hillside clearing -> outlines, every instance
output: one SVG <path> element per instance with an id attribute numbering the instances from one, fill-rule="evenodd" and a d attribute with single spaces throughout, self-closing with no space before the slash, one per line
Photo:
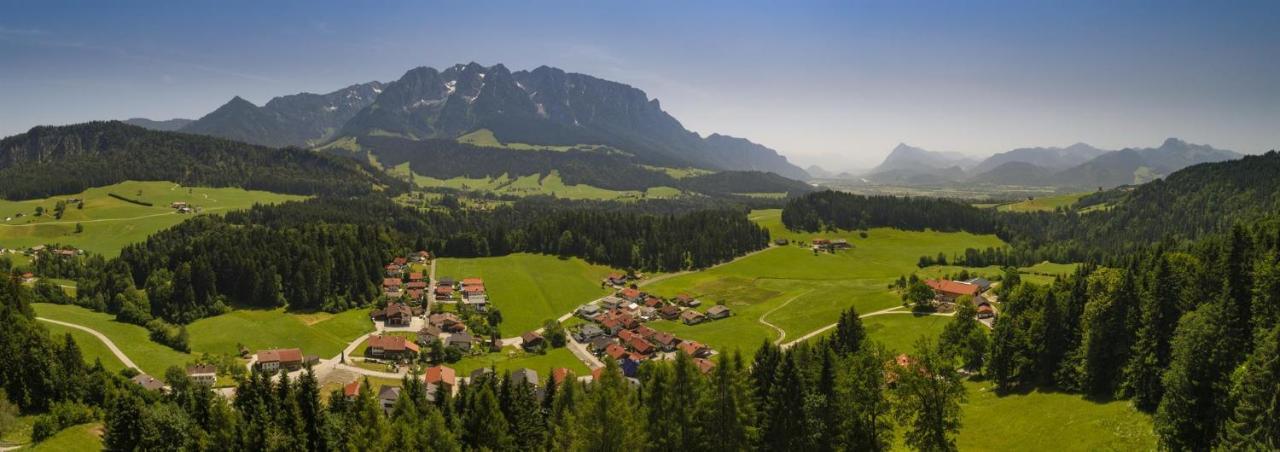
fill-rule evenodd
<path id="1" fill-rule="evenodd" d="M 483 277 L 491 305 L 502 312 L 503 322 L 500 327 L 505 336 L 512 336 L 541 327 L 545 320 L 558 318 L 584 303 L 608 294 L 610 291 L 601 287 L 600 281 L 614 270 L 604 266 L 593 265 L 577 258 L 562 259 L 554 256 L 524 253 L 497 257 L 475 258 L 442 258 L 437 261 L 436 278 L 451 277 L 457 280 L 468 277 Z"/>

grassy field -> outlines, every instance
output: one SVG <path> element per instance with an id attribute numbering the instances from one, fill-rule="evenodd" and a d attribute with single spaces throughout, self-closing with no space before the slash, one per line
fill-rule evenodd
<path id="1" fill-rule="evenodd" d="M 898 277 L 915 271 L 918 256 L 941 253 L 957 253 L 968 247 L 980 248 L 1003 245 L 997 237 L 958 233 L 916 232 L 872 228 L 865 239 L 853 231 L 813 234 L 788 231 L 781 224 L 779 210 L 752 211 L 750 219 L 769 228 L 772 238 L 787 238 L 793 242 L 806 241 L 819 237 L 848 239 L 855 248 L 833 254 L 815 254 L 806 248 L 794 245 L 775 247 L 729 264 L 704 271 L 676 276 L 645 287 L 647 291 L 666 296 L 688 293 L 708 303 L 723 303 L 735 312 L 730 318 L 693 326 L 666 321 L 650 322 L 654 328 L 669 331 L 682 338 L 698 340 L 724 351 L 739 349 L 749 355 L 765 340 L 779 340 L 779 332 L 759 322 L 761 318 L 786 332 L 785 342 L 833 323 L 841 311 L 854 305 L 862 314 L 899 305 L 902 301 L 886 287 Z"/>
<path id="2" fill-rule="evenodd" d="M 600 280 L 613 271 L 607 267 L 589 264 L 578 258 L 563 259 L 553 256 L 521 253 L 507 256 L 469 259 L 443 258 L 437 262 L 437 278 L 452 277 L 458 280 L 468 277 L 483 277 L 491 304 L 502 312 L 503 318 L 501 329 L 504 335 L 510 337 L 540 327 L 545 320 L 557 318 L 584 303 L 606 295 L 609 291 L 600 287 Z"/>
<path id="3" fill-rule="evenodd" d="M 998 206 L 997 210 L 1001 211 L 1020 212 L 1049 211 L 1053 211 L 1059 208 L 1067 208 L 1074 204 L 1083 196 L 1090 193 L 1087 192 L 1067 194 L 1042 196 L 1037 196 L 1030 199 Z"/>
<path id="4" fill-rule="evenodd" d="M 1156 451 L 1156 441 L 1150 417 L 1135 410 L 1125 400 L 1102 403 L 1086 400 L 1079 395 L 1041 391 L 1001 396 L 988 389 L 991 385 L 979 382 L 970 382 L 965 384 L 968 390 L 968 401 L 964 406 L 963 422 L 957 442 L 960 450 L 971 451 L 1043 450 L 1064 451 Z"/>
<path id="5" fill-rule="evenodd" d="M 82 354 L 86 362 L 92 365 L 96 360 L 100 360 L 104 368 L 113 373 L 124 369 L 124 365 L 107 347 L 101 340 L 89 333 L 81 330 L 45 322 L 40 322 L 59 343 L 65 334 L 71 334 Z"/>
<path id="6" fill-rule="evenodd" d="M 301 348 L 304 354 L 316 355 L 325 360 L 338 355 L 351 340 L 373 330 L 373 325 L 369 318 L 367 309 L 355 309 L 336 314 L 323 313 L 289 313 L 281 309 L 271 310 L 237 310 L 223 315 L 202 319 L 188 325 L 191 349 L 196 352 L 234 354 L 238 352 L 237 344 L 243 344 L 252 351 L 273 348 Z"/>
<path id="7" fill-rule="evenodd" d="M 862 319 L 863 326 L 869 337 L 885 346 L 888 351 L 895 353 L 909 353 L 913 351 L 914 344 L 919 337 L 937 337 L 952 317 L 932 315 L 924 316 L 917 316 L 909 314 L 887 314 Z"/>
<path id="8" fill-rule="evenodd" d="M 570 369 L 580 376 L 589 375 L 589 369 L 566 348 L 549 349 L 544 355 L 523 352 L 513 347 L 507 347 L 502 352 L 490 353 L 477 357 L 467 357 L 455 363 L 448 365 L 457 371 L 459 377 L 469 376 L 472 371 L 481 368 L 496 367 L 498 373 L 523 368 L 530 368 L 537 372 L 540 379 L 545 380 L 550 374 L 550 370 L 554 368 L 563 367 Z"/>
<path id="9" fill-rule="evenodd" d="M 191 216 L 176 213 L 169 205 L 175 201 L 185 201 L 202 209 L 203 213 L 214 214 L 249 207 L 256 203 L 276 203 L 304 198 L 296 196 L 228 188 L 182 187 L 170 182 L 156 181 L 130 181 L 103 187 L 92 188 L 81 193 L 36 200 L 18 201 L 0 200 L 0 248 L 24 248 L 35 245 L 53 243 L 67 244 L 93 252 L 114 257 L 124 245 L 141 241 L 151 234 L 174 225 Z M 72 198 L 83 199 L 83 210 L 69 202 L 61 219 L 54 219 L 52 212 L 57 202 Z M 154 206 L 144 206 L 109 197 L 108 192 L 150 203 Z M 38 217 L 34 215 L 35 207 L 42 207 L 47 213 Z M 75 233 L 76 224 L 82 225 L 83 232 Z"/>
<path id="10" fill-rule="evenodd" d="M 449 188 L 467 191 L 490 192 L 497 194 L 520 196 L 529 196 L 544 195 L 567 199 L 618 200 L 661 199 L 676 197 L 682 195 L 681 191 L 672 187 L 653 187 L 644 191 L 632 190 L 611 190 L 583 184 L 577 185 L 565 184 L 558 172 L 554 170 L 546 175 L 530 175 L 513 178 L 504 174 L 497 177 L 475 178 L 460 177 L 448 179 L 441 179 L 417 175 L 413 176 L 414 183 L 421 187 Z"/>
<path id="11" fill-rule="evenodd" d="M 538 145 L 514 142 L 504 143 L 498 140 L 490 129 L 479 129 L 458 137 L 457 141 L 478 146 L 499 148 L 517 150 L 547 151 L 564 152 L 575 146 L 564 146 Z"/>
<path id="12" fill-rule="evenodd" d="M 115 321 L 112 315 L 96 312 L 75 305 L 58 305 L 41 303 L 32 305 L 38 316 L 67 322 L 88 327 L 105 335 L 146 373 L 158 377 L 163 375 L 165 370 L 171 366 L 183 366 L 195 358 L 191 355 L 179 352 L 150 340 L 148 331 L 140 326 Z"/>
<path id="13" fill-rule="evenodd" d="M 102 438 L 103 428 L 102 423 L 90 423 L 69 427 L 33 446 L 21 450 L 28 451 L 43 451 L 58 452 L 99 451 L 103 450 Z"/>
<path id="14" fill-rule="evenodd" d="M 357 309 L 337 314 L 320 313 L 300 314 L 287 313 L 282 310 L 240 310 L 219 316 L 199 320 L 187 326 L 192 352 L 199 353 L 234 354 L 238 352 L 237 344 L 242 343 L 251 350 L 280 347 L 300 347 L 304 353 L 317 355 L 324 359 L 335 356 L 353 339 L 373 329 L 366 310 Z M 170 366 L 182 366 L 195 360 L 196 356 L 175 351 L 150 340 L 147 330 L 143 327 L 114 321 L 113 316 L 70 305 L 34 304 L 37 314 L 42 317 L 73 323 L 95 329 L 109 338 L 146 373 L 159 377 Z M 99 356 L 112 356 L 102 343 L 86 333 L 81 333 L 86 337 L 75 336 L 87 359 Z M 62 331 L 60 326 L 44 323 L 52 331 Z M 104 365 L 111 369 L 107 359 L 103 358 Z"/>

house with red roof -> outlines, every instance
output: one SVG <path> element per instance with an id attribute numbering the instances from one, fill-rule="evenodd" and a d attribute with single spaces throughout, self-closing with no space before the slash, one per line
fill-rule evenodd
<path id="1" fill-rule="evenodd" d="M 358 397 L 361 384 L 361 379 L 357 377 L 357 379 L 343 386 L 343 395 L 348 401 L 353 400 Z"/>
<path id="2" fill-rule="evenodd" d="M 945 280 L 926 280 L 925 284 L 929 286 L 935 292 L 935 301 L 946 303 L 954 303 L 956 299 L 962 296 L 976 296 L 979 292 L 979 286 L 976 284 L 964 282 Z"/>
<path id="3" fill-rule="evenodd" d="M 281 369 L 285 369 L 289 371 L 300 369 L 304 362 L 304 357 L 300 349 L 294 348 L 288 349 L 275 349 L 258 351 L 257 356 L 256 365 L 261 371 L 268 372 L 272 372 Z"/>
<path id="4" fill-rule="evenodd" d="M 366 356 L 377 358 L 395 360 L 410 360 L 416 358 L 420 352 L 420 348 L 417 344 L 402 336 L 386 335 L 377 335 L 369 337 L 366 351 Z"/>
<path id="5" fill-rule="evenodd" d="M 692 360 L 702 374 L 707 374 L 711 372 L 715 366 L 714 362 L 708 359 L 700 358 L 695 358 Z"/>
<path id="6" fill-rule="evenodd" d="M 605 350 L 605 354 L 612 358 L 616 360 L 620 360 L 627 355 L 626 349 L 620 345 L 615 343 L 611 343 Z"/>
<path id="7" fill-rule="evenodd" d="M 636 353 L 643 355 L 648 355 L 654 352 L 654 346 L 638 335 L 634 335 L 628 340 L 626 342 L 629 348 Z"/>
<path id="8" fill-rule="evenodd" d="M 452 394 L 456 385 L 457 380 L 456 371 L 452 368 L 438 365 L 427 368 L 424 374 L 424 382 L 428 385 L 435 385 L 447 391 Z"/>

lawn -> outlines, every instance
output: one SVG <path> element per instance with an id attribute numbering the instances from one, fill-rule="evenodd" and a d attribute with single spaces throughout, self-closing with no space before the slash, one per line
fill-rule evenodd
<path id="1" fill-rule="evenodd" d="M 503 321 L 501 328 L 503 335 L 509 337 L 540 327 L 545 320 L 558 318 L 584 303 L 608 294 L 609 290 L 601 288 L 600 281 L 614 270 L 607 267 L 590 264 L 578 258 L 563 259 L 547 255 L 519 253 L 500 257 L 474 258 L 440 258 L 437 263 L 437 278 L 452 277 L 456 280 L 469 277 L 483 278 L 492 305 L 502 313 Z"/>
<path id="2" fill-rule="evenodd" d="M 199 320 L 187 326 L 192 350 L 198 352 L 233 354 L 238 352 L 237 344 L 243 344 L 252 351 L 273 348 L 300 348 L 306 355 L 316 355 L 324 359 L 338 356 L 349 342 L 374 329 L 367 309 L 355 309 L 336 314 L 320 312 L 314 313 L 289 313 L 281 309 L 271 310 L 237 310 L 226 314 Z"/>
<path id="3" fill-rule="evenodd" d="M 947 323 L 951 321 L 952 317 L 934 315 L 920 316 L 909 314 L 885 314 L 861 319 L 868 337 L 882 344 L 889 351 L 893 353 L 913 353 L 915 342 L 922 337 L 938 337 Z"/>
<path id="4" fill-rule="evenodd" d="M 191 216 L 177 213 L 169 205 L 175 201 L 186 201 L 210 214 L 220 214 L 229 210 L 247 208 L 256 203 L 276 203 L 300 199 L 304 197 L 231 188 L 182 187 L 171 182 L 157 181 L 129 181 L 102 187 L 93 188 L 80 193 L 35 200 L 17 201 L 0 200 L 0 248 L 23 248 L 41 244 L 56 243 L 70 245 L 110 257 L 116 255 L 123 246 L 144 240 L 149 235 L 177 224 Z M 52 212 L 57 201 L 72 198 L 83 199 L 84 209 L 78 209 L 75 204 L 68 204 L 61 219 L 54 219 Z M 154 204 L 150 206 L 139 205 L 108 196 L 108 192 Z M 34 215 L 35 207 L 43 207 L 46 213 L 38 217 Z M 82 225 L 83 232 L 75 233 L 76 224 Z"/>
<path id="5" fill-rule="evenodd" d="M 79 306 L 38 303 L 32 305 L 38 316 L 72 323 L 93 329 L 105 335 L 146 373 L 158 377 L 162 376 L 167 368 L 171 366 L 181 367 L 194 360 L 192 355 L 179 352 L 150 340 L 148 331 L 140 326 L 115 321 L 113 316 L 103 313 L 95 312 Z"/>
<path id="6" fill-rule="evenodd" d="M 1059 208 L 1067 208 L 1073 205 L 1082 197 L 1090 193 L 1088 192 L 1077 193 L 1034 197 L 1030 199 L 998 206 L 997 210 L 1001 211 L 1020 212 L 1053 211 Z"/>
<path id="7" fill-rule="evenodd" d="M 23 450 L 38 451 L 73 452 L 80 451 L 103 451 L 102 437 L 103 429 L 102 423 L 91 423 L 69 427 L 48 438 L 41 442 Z"/>
<path id="8" fill-rule="evenodd" d="M 64 334 L 71 334 L 86 362 L 92 365 L 96 360 L 100 360 L 105 369 L 114 373 L 124 369 L 124 365 L 107 347 L 101 340 L 89 333 L 81 330 L 51 323 L 41 322 L 55 340 L 61 342 Z"/>
<path id="9" fill-rule="evenodd" d="M 987 383 L 967 382 L 968 401 L 964 406 L 962 425 L 957 444 L 960 450 L 976 451 L 1039 450 L 1068 451 L 1145 451 L 1156 450 L 1156 440 L 1150 416 L 1136 411 L 1127 401 L 1097 402 L 1086 400 L 1081 395 L 1043 391 L 1033 391 L 1029 393 L 997 396 Z"/>
<path id="10" fill-rule="evenodd" d="M 499 374 L 505 371 L 523 368 L 530 368 L 537 372 L 540 379 L 545 380 L 550 374 L 551 369 L 561 367 L 568 368 L 580 376 L 589 375 L 590 370 L 566 348 L 552 348 L 542 355 L 524 352 L 513 347 L 506 347 L 502 352 L 492 353 L 474 357 L 469 356 L 455 363 L 446 365 L 455 369 L 460 377 L 468 377 L 472 371 L 481 368 L 496 367 Z"/>
<path id="11" fill-rule="evenodd" d="M 667 297 L 686 292 L 709 304 L 720 303 L 732 308 L 734 315 L 726 319 L 690 326 L 668 321 L 650 322 L 654 328 L 669 331 L 682 338 L 697 340 L 723 351 L 738 349 L 749 355 L 765 340 L 779 340 L 779 332 L 759 322 L 761 318 L 787 332 L 783 343 L 833 323 L 841 311 L 853 305 L 861 314 L 900 305 L 901 300 L 886 287 L 899 277 L 915 271 L 919 256 L 962 252 L 966 247 L 980 248 L 1003 246 L 999 238 L 965 233 L 914 232 L 883 228 L 869 229 L 867 239 L 852 231 L 813 234 L 786 230 L 781 223 L 779 210 L 752 211 L 750 218 L 769 229 L 772 237 L 806 242 L 819 237 L 848 239 L 855 248 L 833 254 L 817 253 L 796 245 L 778 246 L 731 263 L 703 271 L 680 275 L 646 286 L 645 290 Z"/>
<path id="12" fill-rule="evenodd" d="M 534 174 L 513 178 L 505 174 L 496 177 L 476 178 L 459 177 L 448 179 L 441 179 L 414 174 L 413 180 L 418 186 L 448 188 L 467 191 L 487 192 L 504 195 L 525 196 L 546 195 L 564 199 L 581 200 L 585 199 L 598 200 L 627 200 L 673 198 L 683 194 L 680 190 L 670 187 L 653 187 L 644 191 L 632 190 L 611 190 L 583 184 L 575 185 L 566 184 L 555 169 L 544 175 Z"/>

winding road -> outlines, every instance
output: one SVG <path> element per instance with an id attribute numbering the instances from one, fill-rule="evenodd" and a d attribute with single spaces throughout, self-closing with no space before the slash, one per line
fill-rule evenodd
<path id="1" fill-rule="evenodd" d="M 90 333 L 96 337 L 105 344 L 108 348 L 125 366 L 137 370 L 141 369 L 114 344 L 111 340 L 101 333 L 93 329 L 84 326 L 61 321 L 44 318 L 40 317 L 36 317 L 37 320 L 80 330 Z"/>

